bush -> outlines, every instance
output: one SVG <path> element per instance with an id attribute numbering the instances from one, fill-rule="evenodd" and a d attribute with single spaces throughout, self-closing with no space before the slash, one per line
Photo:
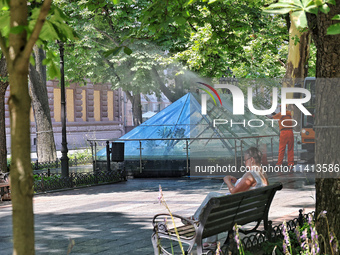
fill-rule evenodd
<path id="1" fill-rule="evenodd" d="M 68 155 L 69 159 L 72 160 L 76 158 L 78 159 L 76 160 L 80 160 L 85 159 L 91 157 L 92 155 L 89 149 L 85 149 L 84 151 L 76 151 L 75 153 L 71 154 Z"/>

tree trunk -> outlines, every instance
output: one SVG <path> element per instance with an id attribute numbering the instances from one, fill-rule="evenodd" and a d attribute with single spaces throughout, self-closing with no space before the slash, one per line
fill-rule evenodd
<path id="1" fill-rule="evenodd" d="M 39 14 L 31 35 L 27 38 L 26 28 L 14 33 L 10 32 L 8 44 L 1 34 L 0 43 L 1 49 L 6 58 L 7 67 L 9 76 L 10 92 L 10 96 L 8 101 L 10 112 L 11 144 L 11 153 L 12 157 L 11 164 L 11 187 L 13 235 L 13 254 L 18 255 L 34 255 L 34 232 L 33 195 L 33 177 L 31 165 L 30 150 L 30 112 L 31 102 L 28 89 L 28 78 L 29 59 L 34 45 L 44 24 L 45 19 L 49 12 L 52 0 L 44 0 L 41 6 Z M 10 22 L 9 26 L 10 30 L 14 28 L 24 28 L 28 26 L 28 0 L 9 0 L 10 8 Z"/>
<path id="2" fill-rule="evenodd" d="M 34 254 L 34 230 L 33 205 L 32 201 L 33 195 L 33 180 L 30 153 L 30 123 L 29 119 L 30 113 L 30 100 L 27 81 L 28 71 L 28 65 L 23 65 L 20 67 L 16 67 L 9 71 L 10 75 L 10 96 L 9 100 L 11 123 L 11 153 L 12 157 L 11 166 L 11 179 L 13 214 L 13 248 L 16 254 Z"/>
<path id="3" fill-rule="evenodd" d="M 135 95 L 132 95 L 129 91 L 125 91 L 126 94 L 128 99 L 129 99 L 132 104 L 133 121 L 133 125 L 135 126 L 139 126 L 142 122 L 142 111 L 141 102 L 141 98 L 139 93 Z"/>
<path id="4" fill-rule="evenodd" d="M 311 37 L 311 33 L 309 30 L 304 32 L 300 32 L 295 25 L 294 22 L 290 22 L 289 31 L 289 47 L 288 58 L 286 66 L 286 72 L 283 81 L 283 87 L 293 87 L 298 83 L 302 88 L 303 86 L 304 79 L 307 75 L 308 71 L 308 63 L 310 47 Z M 295 106 L 289 105 L 288 107 L 290 111 L 292 111 L 293 118 L 299 124 L 294 128 L 296 132 L 301 130 L 301 111 Z M 293 94 L 286 96 L 289 98 L 293 98 Z"/>
<path id="5" fill-rule="evenodd" d="M 181 77 L 176 76 L 174 80 L 175 80 L 175 86 L 174 91 L 171 91 L 165 84 L 159 75 L 157 69 L 154 67 L 152 67 L 152 72 L 153 76 L 156 80 L 162 92 L 168 99 L 172 103 L 179 99 L 180 97 L 184 96 L 183 81 Z"/>
<path id="6" fill-rule="evenodd" d="M 34 254 L 34 224 L 33 205 L 32 201 L 33 195 L 33 179 L 30 154 L 30 112 L 31 102 L 28 91 L 28 61 L 19 58 L 14 63 L 8 64 L 10 87 L 10 96 L 9 100 L 11 136 L 11 175 L 12 203 L 13 211 L 12 215 L 13 227 L 13 254 L 24 255 Z M 25 47 L 26 33 L 23 38 L 16 34 L 10 34 L 10 42 L 12 37 L 16 37 L 12 39 L 16 53 L 21 51 L 19 50 Z M 16 16 L 21 15 L 25 18 L 25 13 L 20 12 L 13 16 L 15 20 L 21 19 Z M 21 20 L 18 24 L 24 24 Z"/>
<path id="7" fill-rule="evenodd" d="M 8 75 L 6 61 L 2 54 L 0 61 L 0 172 L 7 172 L 7 152 L 6 133 L 5 112 L 5 94 L 9 84 L 8 79 Z"/>
<path id="8" fill-rule="evenodd" d="M 157 69 L 154 67 L 152 67 L 152 71 L 153 75 L 157 82 L 160 88 L 160 89 L 164 95 L 168 98 L 170 102 L 173 102 L 177 100 L 176 96 L 165 84 L 159 75 Z"/>
<path id="9" fill-rule="evenodd" d="M 36 126 L 37 146 L 37 154 L 39 162 L 46 162 L 55 161 L 57 157 L 56 152 L 56 148 L 54 138 L 48 98 L 46 83 L 46 77 L 45 66 L 42 65 L 42 61 L 44 57 L 43 51 L 36 46 L 34 48 L 36 67 L 34 68 L 31 64 L 29 69 L 30 87 L 30 94 L 32 99 L 32 103 L 35 119 Z"/>
<path id="10" fill-rule="evenodd" d="M 330 25 L 337 22 L 331 20 L 333 16 L 340 13 L 340 0 L 336 0 L 336 5 L 331 5 L 331 10 L 328 15 L 319 12 L 318 16 L 312 15 L 308 16 L 309 26 L 313 28 L 313 37 L 317 50 L 316 77 L 317 77 L 316 90 L 315 139 L 316 143 L 315 158 L 315 162 L 316 166 L 326 164 L 328 169 L 336 164 L 340 163 L 339 157 L 340 151 L 339 143 L 340 137 L 340 81 L 340 35 L 326 35 L 327 29 Z M 327 175 L 317 176 L 316 181 L 316 215 L 323 211 L 327 211 L 327 217 L 330 230 L 334 233 L 338 240 L 340 240 L 340 182 L 339 173 L 334 177 L 328 171 Z M 317 232 L 324 237 L 326 241 L 326 253 L 331 255 L 329 243 L 329 234 L 326 220 L 321 220 L 317 225 Z M 332 79 L 320 79 L 322 78 L 334 78 Z M 325 243 L 321 241 L 321 246 Z"/>

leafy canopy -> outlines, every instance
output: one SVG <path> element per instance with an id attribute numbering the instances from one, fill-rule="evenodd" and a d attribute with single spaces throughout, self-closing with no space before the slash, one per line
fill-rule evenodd
<path id="1" fill-rule="evenodd" d="M 264 8 L 264 12 L 278 14 L 284 14 L 291 13 L 291 18 L 292 20 L 298 28 L 308 28 L 306 13 L 311 13 L 317 15 L 319 11 L 325 14 L 328 14 L 330 10 L 330 5 L 334 5 L 336 4 L 335 0 L 324 0 L 326 1 L 320 0 L 279 0 L 278 3 L 271 4 L 269 7 Z M 340 23 L 336 23 L 328 27 L 327 34 L 332 35 L 340 33 Z M 333 20 L 340 20 L 340 15 L 338 14 L 331 19 Z"/>
<path id="2" fill-rule="evenodd" d="M 54 42 L 58 40 L 63 41 L 72 40 L 76 40 L 77 36 L 75 32 L 67 23 L 69 19 L 60 8 L 52 4 L 36 43 L 40 47 L 44 48 L 46 51 L 46 58 L 43 62 L 43 64 L 48 66 L 48 75 L 51 80 L 56 77 L 60 77 L 60 70 L 55 60 L 57 56 L 56 52 L 48 46 L 49 42 Z M 39 16 L 41 4 L 40 1 L 29 1 L 29 11 L 28 26 L 17 26 L 10 28 L 10 13 L 9 0 L 0 0 L 0 32 L 5 43 L 8 47 L 8 39 L 10 33 L 20 33 L 25 30 L 28 38 L 30 38 Z M 36 64 L 32 54 L 30 61 L 32 65 Z"/>

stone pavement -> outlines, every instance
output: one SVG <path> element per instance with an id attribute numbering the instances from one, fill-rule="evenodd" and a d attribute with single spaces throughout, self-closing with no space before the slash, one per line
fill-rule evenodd
<path id="1" fill-rule="evenodd" d="M 186 216 L 192 215 L 195 210 L 208 192 L 220 189 L 222 181 L 221 179 L 175 178 L 161 178 L 137 179 L 138 178 L 115 184 L 96 186 L 38 195 L 34 195 L 35 231 L 35 242 L 36 254 L 66 255 L 70 237 L 75 241 L 71 254 L 85 255 L 96 254 L 126 254 L 133 255 L 137 254 L 152 255 L 153 251 L 151 242 L 152 226 L 151 222 L 154 215 L 166 211 L 165 207 L 158 203 L 159 184 L 162 186 L 164 197 L 172 212 Z M 283 220 L 287 220 L 297 217 L 299 209 L 305 209 L 306 213 L 314 210 L 315 196 L 314 182 L 301 173 L 269 176 L 270 182 L 281 181 L 284 189 L 276 193 L 269 214 L 270 219 L 274 221 L 274 225 L 280 224 Z M 0 202 L 0 219 L 1 223 L 0 240 L 0 255 L 6 255 L 12 254 L 12 223 L 11 212 L 12 208 L 10 203 Z"/>

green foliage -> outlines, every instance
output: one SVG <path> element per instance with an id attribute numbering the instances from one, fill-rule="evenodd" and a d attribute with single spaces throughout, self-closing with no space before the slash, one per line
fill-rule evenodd
<path id="1" fill-rule="evenodd" d="M 280 0 L 276 3 L 274 3 L 264 9 L 264 12 L 276 14 L 284 14 L 291 13 L 291 20 L 295 23 L 296 27 L 300 28 L 304 28 L 308 27 L 306 13 L 318 14 L 319 11 L 326 14 L 329 13 L 330 9 L 329 4 L 335 5 L 335 1 L 333 0 L 326 1 L 318 0 Z"/>
<path id="2" fill-rule="evenodd" d="M 60 69 L 58 65 L 58 56 L 54 48 L 49 46 L 49 42 L 55 43 L 56 40 L 65 41 L 72 40 L 76 40 L 78 36 L 72 28 L 66 23 L 70 20 L 63 12 L 61 9 L 54 5 L 52 5 L 43 26 L 36 43 L 39 47 L 43 47 L 45 49 L 47 58 L 42 63 L 47 66 L 47 71 L 48 79 L 60 78 Z M 25 30 L 26 30 L 28 39 L 31 35 L 39 15 L 41 3 L 35 1 L 29 5 L 30 11 L 29 10 L 28 26 L 18 26 L 10 28 L 10 12 L 9 5 L 5 4 L 10 1 L 1 0 L 0 3 L 0 31 L 6 42 L 8 45 L 8 38 L 10 33 L 18 34 Z M 35 62 L 33 55 L 30 59 L 30 63 L 34 66 Z"/>
<path id="3" fill-rule="evenodd" d="M 113 88 L 123 88 L 123 90 L 132 92 L 132 94 L 143 93 L 155 93 L 160 97 L 160 83 L 166 83 L 168 78 L 164 75 L 164 70 L 170 66 L 177 73 L 178 68 L 171 62 L 169 57 L 164 53 L 167 48 L 163 43 L 168 45 L 169 41 L 161 39 L 155 41 L 150 38 L 150 30 L 142 30 L 139 22 L 142 18 L 141 14 L 148 5 L 150 1 L 138 1 L 132 5 L 122 0 L 119 4 L 113 4 L 111 0 L 103 1 L 99 5 L 97 1 L 89 0 L 78 1 L 80 2 L 59 1 L 59 7 L 71 16 L 69 23 L 80 35 L 80 40 L 76 42 L 73 46 L 65 49 L 65 75 L 66 81 L 72 80 L 81 84 L 85 84 L 85 78 L 89 78 L 93 83 L 111 83 Z"/>
<path id="4" fill-rule="evenodd" d="M 4 77 L 0 76 L 0 83 L 4 83 L 9 82 L 9 77 L 7 76 L 8 77 Z"/>
<path id="5" fill-rule="evenodd" d="M 49 181 L 58 180 L 62 177 L 60 175 L 44 176 L 40 176 L 36 174 L 33 175 L 33 180 L 35 181 L 39 181 L 43 180 L 44 181 Z"/>
<path id="6" fill-rule="evenodd" d="M 103 52 L 103 56 L 106 58 L 107 58 L 111 55 L 113 56 L 117 56 L 123 47 L 119 46 L 121 47 L 116 47 L 113 49 Z"/>
<path id="7" fill-rule="evenodd" d="M 308 221 L 305 221 L 302 227 L 297 226 L 294 231 L 289 231 L 289 241 L 291 249 L 288 250 L 284 245 L 288 241 L 280 239 L 274 242 L 267 241 L 261 244 L 261 249 L 264 254 L 278 254 L 276 255 L 286 254 L 290 255 L 301 254 L 305 255 L 310 254 L 320 254 L 320 248 L 319 244 L 320 240 L 324 241 L 324 237 L 318 238 L 318 233 L 316 232 L 315 225 L 317 221 L 321 218 L 325 218 L 327 221 L 326 213 L 328 212 L 324 211 L 317 216 L 316 222 L 313 220 L 311 214 L 308 215 Z M 331 254 L 336 254 L 339 248 L 339 244 L 333 232 L 329 229 L 328 220 L 326 226 L 328 228 L 328 232 L 330 243 Z M 283 235 L 287 234 L 283 230 Z"/>
<path id="8" fill-rule="evenodd" d="M 58 58 L 58 56 L 55 51 L 51 50 L 50 50 L 46 52 L 46 57 L 43 61 L 42 64 L 47 66 L 48 67 L 47 70 L 48 77 L 51 79 L 60 77 L 60 69 L 56 62 L 57 61 L 53 61 Z"/>
<path id="9" fill-rule="evenodd" d="M 337 24 L 334 24 L 328 27 L 327 32 L 328 35 L 331 35 L 340 34 L 340 23 L 335 23 Z M 340 20 L 340 14 L 336 15 L 331 19 L 334 20 Z"/>
<path id="10" fill-rule="evenodd" d="M 310 56 L 308 60 L 308 74 L 307 76 L 311 77 L 315 77 L 316 75 L 316 47 L 314 43 L 311 43 L 310 48 Z"/>
<path id="11" fill-rule="evenodd" d="M 87 149 L 83 151 L 76 151 L 75 153 L 69 154 L 68 155 L 69 159 L 72 160 L 76 158 L 79 160 L 84 159 L 91 157 L 92 157 L 92 155 L 90 151 L 90 150 Z"/>
<path id="12" fill-rule="evenodd" d="M 9 4 L 10 0 L 0 0 L 0 10 L 7 11 L 9 8 Z"/>
<path id="13" fill-rule="evenodd" d="M 50 9 L 49 15 L 45 22 L 41 32 L 39 36 L 40 42 L 42 43 L 45 41 L 50 41 L 59 40 L 65 42 L 68 40 L 75 40 L 77 36 L 71 27 L 66 23 L 69 19 L 68 18 L 58 7 L 54 6 L 52 6 L 51 11 Z M 36 17 L 34 16 L 39 14 L 37 8 L 32 11 L 33 14 L 32 17 Z M 35 22 L 32 22 L 31 26 L 34 26 Z"/>
<path id="14" fill-rule="evenodd" d="M 8 26 L 10 21 L 10 17 L 9 12 L 7 9 L 6 11 L 2 10 L 1 12 L 0 10 L 0 30 L 2 35 L 4 36 L 9 34 L 9 26 Z"/>
<path id="15" fill-rule="evenodd" d="M 179 79 L 184 80 L 184 87 L 196 82 L 198 76 L 205 77 L 220 77 L 225 71 L 229 65 L 238 78 L 247 77 L 282 77 L 285 72 L 285 66 L 288 50 L 288 35 L 285 20 L 279 16 L 266 14 L 262 12 L 263 1 L 217 1 L 213 4 L 208 4 L 215 1 L 167 1 L 157 0 L 152 2 L 146 1 L 139 1 L 132 4 L 126 1 L 115 2 L 106 0 L 99 3 L 93 0 L 72 1 L 60 0 L 56 3 L 70 18 L 68 22 L 79 34 L 79 40 L 71 47 L 66 48 L 65 61 L 66 81 L 84 82 L 84 77 L 89 78 L 94 82 L 111 82 L 114 88 L 120 88 L 137 93 L 146 93 L 155 92 L 159 94 L 159 81 L 169 84 L 173 81 Z M 187 68 L 199 75 L 189 75 Z M 173 92 L 176 86 L 168 86 Z M 167 76 L 163 73 L 164 69 L 168 70 Z"/>
<path id="16" fill-rule="evenodd" d="M 190 35 L 187 49 L 179 52 L 175 55 L 176 59 L 184 63 L 191 69 L 199 73 L 204 76 L 219 77 L 223 74 L 227 67 L 230 66 L 237 78 L 248 77 L 281 77 L 285 71 L 284 63 L 287 56 L 287 43 L 288 38 L 286 25 L 284 20 L 280 17 L 263 14 L 261 10 L 262 6 L 261 2 L 250 4 L 239 1 L 232 5 L 223 3 L 215 3 L 215 4 L 201 7 L 200 19 L 205 21 L 204 25 L 193 20 L 193 28 Z M 218 10 L 223 10 L 217 16 Z"/>
<path id="17" fill-rule="evenodd" d="M 69 39 L 73 41 L 76 37 L 76 35 L 70 26 L 66 23 L 68 19 L 66 15 L 56 6 L 52 5 L 50 9 L 49 14 L 45 21 L 37 42 L 38 45 L 44 44 L 48 41 L 60 40 L 65 41 Z M 28 39 L 30 37 L 39 16 L 40 10 L 40 5 L 35 4 L 29 5 L 31 9 L 29 13 L 30 13 L 28 26 L 17 26 L 10 28 L 9 24 L 10 20 L 10 8 L 6 9 L 2 8 L 0 20 L 0 27 L 2 35 L 6 38 L 9 36 L 9 33 L 13 33 L 16 34 L 20 33 L 24 30 L 26 30 Z"/>

